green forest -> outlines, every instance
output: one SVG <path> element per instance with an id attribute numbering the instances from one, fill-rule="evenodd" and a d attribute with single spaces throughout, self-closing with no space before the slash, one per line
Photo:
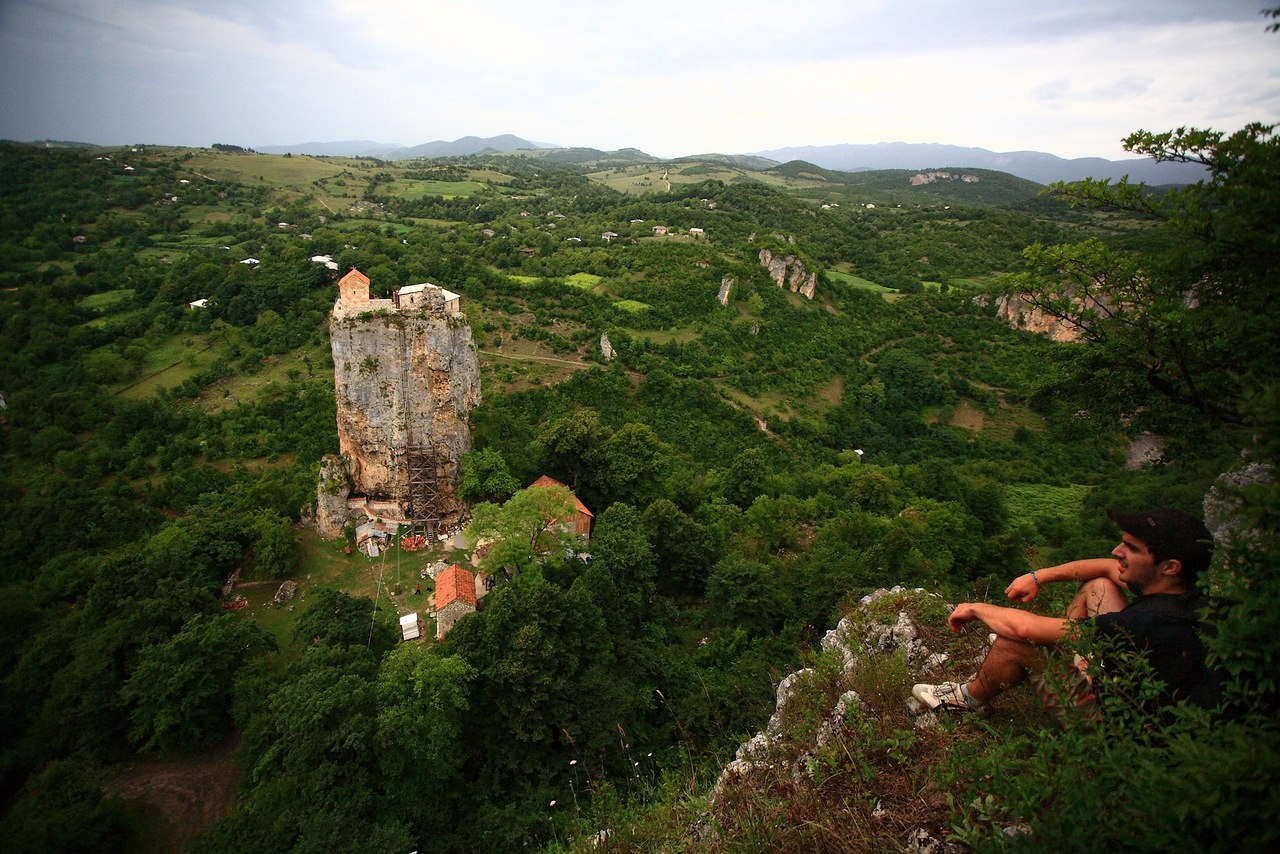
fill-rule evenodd
<path id="1" fill-rule="evenodd" d="M 1200 185 L 1155 188 L 1093 181 L 1045 188 L 999 173 L 966 169 L 976 180 L 911 185 L 911 173 L 836 174 L 799 162 L 759 171 L 712 161 L 659 164 L 499 155 L 415 161 L 257 154 L 241 148 L 0 146 L 0 587 L 0 847 L 7 851 L 870 851 L 905 847 L 913 827 L 967 847 L 1258 850 L 1277 843 L 1280 631 L 1280 495 L 1272 481 L 1280 413 L 1280 140 L 1269 125 L 1134 133 L 1125 144 L 1136 155 L 1206 164 Z M 720 770 L 774 712 L 778 681 L 804 666 L 823 670 L 822 636 L 878 587 L 922 588 L 948 601 L 998 601 L 1010 578 L 1034 568 L 1110 553 L 1117 535 L 1104 510 L 1171 506 L 1196 514 L 1223 473 L 1245 471 L 1225 492 L 1238 514 L 1204 583 L 1213 662 L 1228 676 L 1220 708 L 1149 711 L 1140 703 L 1112 720 L 1056 728 L 1033 713 L 1030 693 L 985 718 L 920 730 L 904 710 L 913 676 L 898 658 L 859 674 L 864 713 L 821 763 L 825 781 L 816 800 L 767 791 L 710 816 L 706 798 Z M 355 267 L 370 278 L 375 297 L 426 280 L 460 294 L 479 355 L 483 388 L 458 491 L 494 527 L 541 474 L 563 481 L 595 514 L 588 562 L 562 549 L 506 555 L 496 588 L 441 641 L 401 642 L 396 620 L 428 562 L 466 560 L 445 545 L 373 559 L 308 527 L 322 457 L 339 452 L 327 318 L 339 275 Z M 197 821 L 180 821 L 137 789 L 162 773 L 208 789 Z M 759 259 L 764 249 L 817 275 L 812 300 L 774 282 Z M 1016 297 L 1073 336 L 1059 343 L 1000 313 Z M 1127 465 L 1133 441 L 1159 436 L 1159 460 Z M 282 581 L 297 583 L 293 602 L 272 602 Z M 937 604 L 919 617 L 946 630 Z"/>

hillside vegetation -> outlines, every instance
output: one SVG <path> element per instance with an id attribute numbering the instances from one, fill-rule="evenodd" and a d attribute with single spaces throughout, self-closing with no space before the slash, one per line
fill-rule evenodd
<path id="1" fill-rule="evenodd" d="M 913 830 L 974 847 L 1080 844 L 1057 816 L 1101 812 L 1110 793 L 1078 776 L 1096 759 L 1096 780 L 1167 788 L 1166 765 L 1196 770 L 1179 791 L 1188 806 L 1216 799 L 1212 821 L 1190 806 L 1173 816 L 1144 795 L 1084 841 L 1156 849 L 1177 832 L 1201 847 L 1261 844 L 1275 835 L 1264 820 L 1275 781 L 1275 489 L 1254 486 L 1238 502 L 1254 537 L 1226 547 L 1212 582 L 1220 658 L 1232 678 L 1229 715 L 1139 719 L 1133 729 L 1045 729 L 1025 695 L 985 719 L 921 731 L 903 709 L 918 664 L 897 656 L 839 673 L 820 641 L 868 592 L 901 584 L 939 596 L 880 604 L 909 611 L 940 651 L 945 601 L 995 599 L 1017 573 L 1112 548 L 1104 507 L 1176 506 L 1193 512 L 1222 471 L 1275 459 L 1275 142 L 1266 128 L 1230 136 L 1134 137 L 1136 152 L 1191 151 L 1222 165 L 1215 182 L 1160 196 L 1090 182 L 1033 198 L 1028 183 L 995 172 L 913 186 L 904 172 L 838 176 L 795 163 L 758 173 L 746 162 L 617 163 L 582 153 L 385 161 L 197 149 L 50 149 L 0 143 L 0 497 L 1 635 L 0 835 L 12 851 L 157 851 L 874 850 L 906 844 Z M 569 485 L 596 515 L 588 563 L 558 551 L 514 562 L 497 588 L 440 643 L 397 643 L 396 615 L 422 606 L 410 589 L 431 562 L 466 558 L 446 544 L 371 560 L 304 527 L 323 455 L 338 452 L 327 320 L 337 275 L 355 267 L 370 277 L 375 297 L 426 280 L 459 293 L 480 354 L 483 394 L 462 476 L 465 499 L 497 505 L 545 473 Z M 807 664 L 820 674 L 784 731 L 800 745 L 845 689 L 866 701 L 855 725 L 815 758 L 816 793 L 773 780 L 713 804 L 707 798 L 723 765 L 774 714 L 778 681 Z M 226 784 L 183 797 L 207 807 L 195 818 L 129 785 L 145 768 L 198 769 L 218 761 Z M 999 296 L 1016 289 L 1085 330 L 1079 344 L 1054 344 L 997 318 Z M 776 284 L 759 261 L 765 248 L 818 274 L 813 300 Z M 1128 442 L 1147 429 L 1163 437 L 1161 464 L 1126 468 Z M 1073 294 L 1102 287 L 1112 315 L 1082 312 Z M 292 603 L 271 601 L 284 580 L 299 586 Z M 237 781 L 233 800 L 201 801 Z"/>

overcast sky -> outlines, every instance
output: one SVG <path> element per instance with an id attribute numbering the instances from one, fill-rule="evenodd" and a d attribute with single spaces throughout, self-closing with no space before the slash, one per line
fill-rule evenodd
<path id="1" fill-rule="evenodd" d="M 1280 34 L 1267 33 L 1261 11 L 1278 0 L 728 0 L 202 0 L 0 0 L 0 138 L 207 146 L 217 142 L 253 147 L 355 139 L 404 144 L 511 133 L 533 141 L 611 150 L 631 146 L 663 158 L 711 152 L 744 153 L 789 146 L 889 142 L 938 142 L 1004 151 L 1039 150 L 1067 157 L 1124 157 L 1119 141 L 1134 129 L 1166 130 L 1185 125 L 1232 131 L 1251 121 L 1280 121 Z"/>

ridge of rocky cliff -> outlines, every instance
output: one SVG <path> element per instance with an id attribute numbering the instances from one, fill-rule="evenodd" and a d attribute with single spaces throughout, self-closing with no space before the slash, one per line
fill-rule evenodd
<path id="1" fill-rule="evenodd" d="M 744 792 L 760 789 L 801 793 L 822 788 L 827 762 L 823 758 L 840 738 L 860 737 L 857 721 L 873 713 L 857 691 L 843 689 L 850 681 L 849 677 L 872 660 L 888 660 L 899 655 L 907 666 L 922 676 L 938 673 L 951 656 L 930 649 L 917 620 L 906 609 L 945 612 L 950 610 L 937 595 L 919 588 L 891 587 L 867 595 L 821 640 L 821 650 L 837 662 L 835 673 L 818 663 L 787 675 L 777 686 L 775 711 L 764 729 L 742 744 L 720 774 L 707 800 L 707 816 L 712 819 L 734 809 Z M 948 851 L 959 849 L 942 842 L 943 828 L 938 821 L 945 812 L 937 802 L 930 811 L 936 816 L 933 825 L 912 827 L 899 841 L 906 850 Z M 937 718 L 907 694 L 900 702 L 916 729 L 931 730 L 937 727 Z M 963 657 L 976 664 L 986 646 L 969 649 Z M 809 737 L 796 739 L 797 720 L 809 721 L 800 727 Z M 883 815 L 879 801 L 871 814 L 873 821 Z M 814 704 L 814 698 L 826 697 L 829 703 Z"/>

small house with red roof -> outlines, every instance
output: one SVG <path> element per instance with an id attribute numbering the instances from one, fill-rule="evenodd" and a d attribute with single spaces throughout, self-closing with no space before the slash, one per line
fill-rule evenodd
<path id="1" fill-rule="evenodd" d="M 476 573 L 457 564 L 452 564 L 435 578 L 435 603 L 436 635 L 437 639 L 443 639 L 456 622 L 463 616 L 475 612 L 477 603 L 476 582 Z"/>
<path id="2" fill-rule="evenodd" d="M 555 524 L 565 525 L 575 534 L 585 538 L 589 537 L 593 520 L 593 513 L 570 490 L 570 495 L 573 501 L 575 510 L 573 520 L 553 520 Z M 542 488 L 563 487 L 567 489 L 566 485 L 544 474 L 528 488 Z"/>

